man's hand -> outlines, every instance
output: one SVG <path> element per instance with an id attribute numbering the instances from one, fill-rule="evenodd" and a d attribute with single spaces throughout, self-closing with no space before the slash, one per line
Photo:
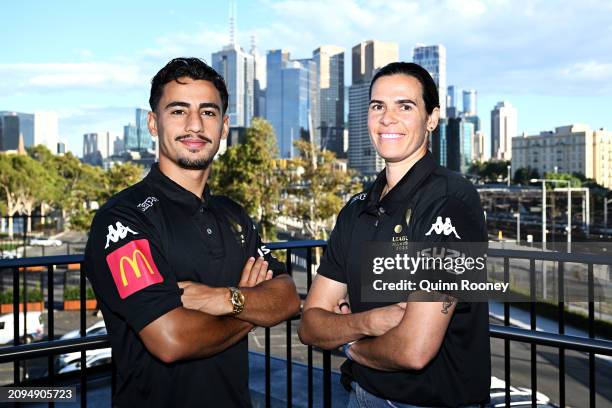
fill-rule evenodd
<path id="1" fill-rule="evenodd" d="M 181 299 L 184 308 L 196 310 L 215 316 L 221 316 L 230 314 L 233 310 L 230 298 L 230 291 L 226 287 L 218 288 L 214 288 L 200 283 L 188 281 L 178 282 L 178 286 L 184 290 Z"/>
<path id="2" fill-rule="evenodd" d="M 227 287 L 215 288 L 200 283 L 188 281 L 178 282 L 178 286 L 184 290 L 181 299 L 185 308 L 196 310 L 215 316 L 221 316 L 230 314 L 234 311 L 230 298 L 230 292 Z M 239 285 L 241 287 L 253 287 L 262 282 L 271 279 L 273 275 L 272 271 L 267 270 L 268 263 L 261 257 L 256 260 L 252 257 L 247 260 L 243 269 Z"/>
<path id="3" fill-rule="evenodd" d="M 334 306 L 334 313 L 339 314 L 350 314 L 351 312 L 350 305 L 347 300 L 346 298 L 341 298 L 337 300 L 337 305 Z"/>
<path id="4" fill-rule="evenodd" d="M 262 258 L 264 257 L 260 257 L 256 260 L 254 257 L 250 257 L 247 261 L 243 269 L 240 281 L 238 287 L 253 287 L 262 282 L 271 279 L 273 276 L 273 272 L 267 269 L 269 263 Z"/>
<path id="5" fill-rule="evenodd" d="M 368 336 L 381 336 L 391 329 L 399 325 L 404 315 L 406 307 L 406 303 L 404 302 L 373 309 L 367 312 L 366 323 L 368 330 Z"/>

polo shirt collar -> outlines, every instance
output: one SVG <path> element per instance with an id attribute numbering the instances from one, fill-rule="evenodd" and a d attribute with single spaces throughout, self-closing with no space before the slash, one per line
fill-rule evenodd
<path id="1" fill-rule="evenodd" d="M 420 185 L 430 173 L 439 166 L 428 150 L 425 155 L 410 168 L 410 169 L 394 187 L 380 201 L 380 197 L 386 184 L 386 169 L 383 169 L 378 175 L 368 194 L 368 197 L 363 211 L 370 213 L 375 213 L 382 208 L 382 212 L 390 214 L 399 209 L 403 209 L 412 197 Z"/>
<path id="2" fill-rule="evenodd" d="M 211 194 L 208 183 L 205 185 L 203 194 L 201 198 L 195 195 L 178 184 L 161 172 L 159 168 L 159 164 L 155 163 L 152 167 L 149 173 L 145 178 L 146 182 L 159 191 L 168 199 L 174 202 L 187 211 L 192 214 L 202 208 L 207 208 L 210 202 Z"/>

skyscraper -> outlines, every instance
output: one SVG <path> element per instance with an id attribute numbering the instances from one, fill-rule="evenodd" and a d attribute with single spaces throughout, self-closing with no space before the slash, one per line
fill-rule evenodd
<path id="1" fill-rule="evenodd" d="M 0 131 L 2 138 L 0 145 L 2 146 L 2 150 L 17 150 L 20 136 L 23 138 L 24 146 L 29 147 L 34 146 L 34 114 L 23 113 L 10 111 L 0 111 L 0 117 L 2 117 L 2 131 Z"/>
<path id="2" fill-rule="evenodd" d="M 228 114 L 231 126 L 250 126 L 251 119 L 254 115 L 254 88 L 255 66 L 253 55 L 245 52 L 239 45 L 234 43 L 226 46 L 222 50 L 212 54 L 212 66 L 225 80 L 229 95 L 227 115 Z"/>
<path id="3" fill-rule="evenodd" d="M 447 166 L 447 119 L 442 117 L 439 121 L 438 125 L 431 134 L 430 145 L 430 149 L 434 157 L 441 166 Z"/>
<path id="4" fill-rule="evenodd" d="M 266 75 L 266 60 L 265 56 L 260 55 L 256 47 L 255 37 L 252 35 L 251 42 L 251 48 L 249 52 L 252 55 L 254 63 L 254 77 L 253 90 L 254 94 L 253 101 L 253 115 L 259 117 L 265 117 L 266 110 L 265 105 L 265 92 L 267 84 Z"/>
<path id="5" fill-rule="evenodd" d="M 450 118 L 459 116 L 460 111 L 457 105 L 458 103 L 458 94 L 459 90 L 453 85 L 447 86 L 446 107 L 446 116 Z"/>
<path id="6" fill-rule="evenodd" d="M 136 126 L 131 123 L 124 126 L 123 139 L 124 142 L 123 145 L 125 151 L 136 151 L 139 149 L 139 145 Z"/>
<path id="7" fill-rule="evenodd" d="M 349 131 L 348 166 L 358 171 L 363 175 L 373 175 L 384 169 L 384 160 L 378 155 L 371 142 L 367 126 L 367 120 L 369 100 L 369 88 L 371 80 L 376 71 L 389 63 L 399 61 L 399 48 L 398 43 L 384 42 L 372 40 L 355 45 L 352 49 L 352 84 L 349 88 L 349 110 L 348 121 Z"/>
<path id="8" fill-rule="evenodd" d="M 147 118 L 149 111 L 145 109 L 137 108 L 135 112 L 136 133 L 138 146 L 138 150 L 142 151 L 147 150 L 153 150 L 153 139 L 148 129 L 148 123 Z"/>
<path id="9" fill-rule="evenodd" d="M 105 159 L 112 155 L 111 141 L 110 132 L 101 132 L 99 133 L 88 133 L 83 135 L 83 161 L 92 165 L 103 166 L 104 159 Z"/>
<path id="10" fill-rule="evenodd" d="M 311 123 L 316 123 L 318 117 L 317 76 L 316 64 L 312 59 L 290 60 L 288 52 L 281 50 L 272 50 L 267 53 L 266 65 L 267 73 L 266 106 L 266 118 L 272 125 L 275 131 L 281 158 L 291 158 L 294 154 L 293 142 L 299 138 L 304 138 L 318 144 L 319 140 L 315 129 L 311 127 Z"/>
<path id="11" fill-rule="evenodd" d="M 337 157 L 345 157 L 345 147 L 343 141 L 344 119 L 344 48 L 331 45 L 324 45 L 313 51 L 313 60 L 315 61 L 318 75 L 319 109 L 320 120 L 317 125 L 321 141 L 321 148 L 333 151 Z"/>
<path id="12" fill-rule="evenodd" d="M 461 117 L 456 118 L 449 118 L 446 132 L 447 142 L 447 160 L 446 167 L 457 172 L 466 173 L 472 162 L 473 149 L 472 145 L 474 137 L 474 127 L 473 123 L 467 121 Z"/>
<path id="13" fill-rule="evenodd" d="M 491 112 L 491 158 L 499 160 L 511 160 L 512 156 L 512 137 L 517 136 L 518 132 L 517 110 L 507 101 L 497 102 L 495 107 Z"/>
<path id="14" fill-rule="evenodd" d="M 413 50 L 413 61 L 426 69 L 430 73 L 438 88 L 440 105 L 440 117 L 446 117 L 446 94 L 447 90 L 446 79 L 446 49 L 442 44 L 426 46 L 418 43 Z"/>
<path id="15" fill-rule="evenodd" d="M 49 149 L 54 155 L 57 151 L 57 145 L 59 137 L 58 130 L 58 118 L 56 113 L 52 112 L 34 112 L 34 138 L 33 145 L 43 145 Z"/>
<path id="16" fill-rule="evenodd" d="M 476 90 L 463 90 L 463 113 L 467 116 L 477 116 L 477 94 Z"/>

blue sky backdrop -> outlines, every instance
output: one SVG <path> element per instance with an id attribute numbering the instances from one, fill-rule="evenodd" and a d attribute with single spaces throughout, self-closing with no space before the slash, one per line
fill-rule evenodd
<path id="1" fill-rule="evenodd" d="M 400 59 L 410 61 L 415 43 L 446 45 L 447 51 L 447 84 L 478 91 L 478 110 L 485 133 L 489 136 L 490 111 L 499 100 L 508 100 L 518 108 L 519 131 L 531 134 L 576 122 L 612 129 L 612 1 L 467 0 L 429 1 L 381 1 L 377 0 L 301 1 L 238 0 L 237 5 L 237 37 L 243 48 L 250 49 L 250 36 L 255 34 L 260 53 L 279 48 L 287 49 L 293 58 L 310 58 L 314 49 L 325 43 L 346 47 L 346 84 L 350 84 L 350 48 L 359 42 L 374 39 L 400 43 Z M 81 155 L 82 133 L 103 131 L 121 136 L 123 125 L 134 120 L 134 107 L 147 107 L 150 79 L 169 59 L 178 56 L 197 56 L 209 61 L 212 53 L 229 42 L 227 2 L 188 0 L 173 2 L 155 0 L 90 2 L 65 0 L 45 1 L 22 0 L 18 2 L 3 2 L 0 35 L 3 45 L 0 55 L 0 109 L 27 112 L 53 110 L 60 116 L 60 138 L 68 143 L 68 148 Z"/>

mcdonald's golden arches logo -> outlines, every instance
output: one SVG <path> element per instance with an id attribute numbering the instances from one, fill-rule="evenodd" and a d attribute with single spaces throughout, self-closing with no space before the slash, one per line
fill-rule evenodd
<path id="1" fill-rule="evenodd" d="M 144 239 L 131 241 L 109 254 L 106 259 L 114 281 L 119 293 L 120 297 L 124 299 L 134 293 L 156 283 L 163 282 L 163 277 L 159 272 L 153 260 L 148 240 Z"/>

